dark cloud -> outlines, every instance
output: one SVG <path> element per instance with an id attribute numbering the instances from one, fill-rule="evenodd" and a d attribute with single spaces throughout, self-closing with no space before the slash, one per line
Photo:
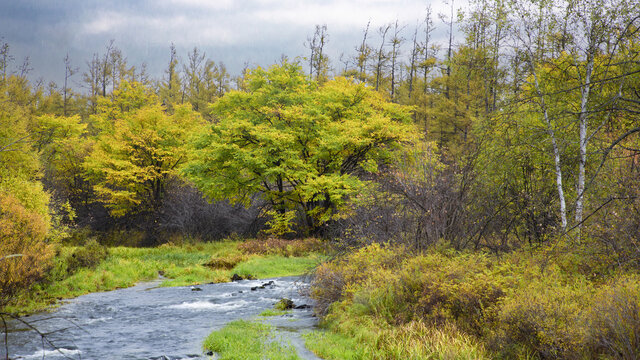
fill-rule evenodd
<path id="1" fill-rule="evenodd" d="M 269 65 L 279 60 L 283 53 L 290 57 L 303 56 L 308 52 L 303 43 L 312 34 L 315 24 L 327 24 L 330 38 L 327 50 L 332 57 L 335 66 L 340 66 L 338 58 L 341 53 L 352 54 L 356 45 L 361 41 L 362 31 L 368 20 L 372 20 L 372 34 L 378 26 L 396 19 L 411 26 L 423 18 L 426 3 L 416 0 L 355 0 L 351 1 L 329 0 L 310 0 L 302 2 L 295 0 L 210 0 L 84 1 L 80 0 L 56 1 L 22 0 L 0 2 L 0 36 L 9 43 L 18 61 L 28 55 L 35 69 L 33 77 L 41 76 L 48 80 L 60 81 L 64 68 L 63 59 L 68 52 L 75 64 L 84 70 L 86 61 L 95 53 L 102 53 L 107 43 L 113 39 L 132 65 L 139 65 L 145 61 L 152 76 L 161 76 L 168 60 L 170 43 L 174 43 L 182 57 L 195 46 L 206 52 L 210 59 L 224 62 L 232 73 L 238 73 L 246 62 L 255 65 Z M 441 3 L 435 4 L 434 18 Z"/>

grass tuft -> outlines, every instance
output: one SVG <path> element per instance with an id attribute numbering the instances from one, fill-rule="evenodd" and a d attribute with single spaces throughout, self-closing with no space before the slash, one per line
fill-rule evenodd
<path id="1" fill-rule="evenodd" d="M 279 343 L 274 335 L 274 329 L 272 326 L 258 322 L 253 322 L 242 320 L 238 320 L 229 323 L 222 329 L 212 332 L 205 340 L 203 344 L 204 351 L 212 351 L 218 354 L 217 359 L 222 360 L 260 360 L 264 359 L 277 360 L 298 360 L 300 359 L 292 346 Z"/>
<path id="2" fill-rule="evenodd" d="M 268 310 L 264 310 L 262 313 L 258 314 L 263 317 L 283 316 L 284 315 L 291 314 L 291 311 L 284 310 L 270 309 L 266 309 Z"/>

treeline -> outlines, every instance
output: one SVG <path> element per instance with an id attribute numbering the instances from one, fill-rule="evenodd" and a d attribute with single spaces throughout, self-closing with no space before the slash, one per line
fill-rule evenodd
<path id="1" fill-rule="evenodd" d="M 575 239 L 589 239 L 598 243 L 599 251 L 628 255 L 624 261 L 637 257 L 636 244 L 637 208 L 637 136 L 639 48 L 637 1 L 593 2 L 569 1 L 560 3 L 532 2 L 472 1 L 466 9 L 439 16 L 447 29 L 450 40 L 440 45 L 430 38 L 434 28 L 433 14 L 427 9 L 425 20 L 417 27 L 411 28 L 395 22 L 378 27 L 375 39 L 370 25 L 365 29 L 362 43 L 356 47 L 356 53 L 346 64 L 344 73 L 381 92 L 389 101 L 412 106 L 413 119 L 426 139 L 437 146 L 439 167 L 425 157 L 397 165 L 381 180 L 385 191 L 401 196 L 397 204 L 379 201 L 359 207 L 364 218 L 353 217 L 348 227 L 372 232 L 366 236 L 375 238 L 406 237 L 407 231 L 419 246 L 445 239 L 458 249 L 470 247 L 501 251 L 528 244 L 542 244 L 559 235 Z M 316 64 L 311 74 L 322 82 L 322 70 Z M 464 38 L 453 39 L 455 25 Z M 312 48 L 312 58 L 321 52 Z M 375 227 L 376 219 L 385 220 Z M 381 202 L 392 207 L 381 208 Z"/>
<path id="2" fill-rule="evenodd" d="M 63 241 L 81 245 L 96 236 L 102 244 L 121 245 L 156 245 L 180 237 L 191 237 L 205 240 L 222 238 L 231 234 L 255 235 L 265 221 L 260 219 L 260 203 L 248 209 L 225 201 L 211 203 L 177 172 L 184 162 L 188 138 L 207 122 L 198 110 L 206 114 L 206 107 L 228 89 L 229 76 L 223 66 L 206 61 L 197 48 L 189 56 L 190 65 L 184 65 L 184 77 L 174 77 L 170 71 L 166 80 L 151 81 L 144 68 L 129 65 L 126 58 L 113 42 L 108 44 L 103 54 L 95 54 L 82 72 L 66 57 L 63 86 L 28 82 L 29 61 L 16 65 L 9 43 L 0 43 L 0 305 L 4 306 L 16 293 L 43 279 L 51 268 L 58 244 Z M 178 72 L 173 48 L 169 70 Z M 81 76 L 84 89 L 74 89 L 71 85 Z"/>
<path id="3" fill-rule="evenodd" d="M 236 78 L 195 47 L 182 62 L 173 46 L 169 50 L 167 68 L 161 79 L 151 79 L 144 66 L 132 66 L 113 41 L 79 68 L 66 57 L 63 86 L 28 83 L 29 63 L 16 66 L 7 43 L 0 47 L 0 152 L 1 256 L 23 253 L 22 261 L 0 261 L 4 271 L 22 274 L 3 278 L 7 290 L 12 280 L 37 278 L 44 269 L 28 265 L 51 256 L 52 242 L 97 231 L 103 243 L 159 244 L 175 235 L 214 240 L 235 233 L 254 236 L 261 230 L 279 236 L 317 235 L 339 239 L 348 246 L 391 241 L 422 249 L 443 241 L 458 249 L 488 249 L 495 252 L 562 242 L 559 248 L 613 264 L 639 265 L 638 141 L 640 102 L 640 44 L 636 1 L 501 2 L 472 1 L 464 11 L 453 8 L 438 25 L 429 9 L 415 27 L 395 22 L 377 27 L 368 23 L 353 54 L 332 61 L 327 57 L 328 27 L 319 25 L 307 40 L 309 55 L 265 69 L 247 69 Z M 431 37 L 436 26 L 446 26 L 449 40 L 439 44 Z M 83 91 L 70 86 L 80 78 Z M 463 37 L 454 39 L 455 27 Z"/>

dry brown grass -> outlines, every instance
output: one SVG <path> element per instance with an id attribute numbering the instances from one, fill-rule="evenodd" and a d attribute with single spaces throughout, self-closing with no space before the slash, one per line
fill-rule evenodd
<path id="1" fill-rule="evenodd" d="M 278 238 L 270 238 L 263 240 L 250 240 L 243 243 L 238 246 L 239 250 L 246 254 L 273 255 L 279 255 L 287 257 L 297 257 L 306 255 L 312 252 L 322 251 L 325 247 L 322 241 L 316 238 L 312 238 L 293 240 L 286 240 Z"/>

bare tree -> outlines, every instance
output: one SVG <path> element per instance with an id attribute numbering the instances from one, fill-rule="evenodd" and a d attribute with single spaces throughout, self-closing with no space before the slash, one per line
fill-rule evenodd
<path id="1" fill-rule="evenodd" d="M 356 49 L 357 52 L 356 63 L 358 70 L 358 77 L 360 82 L 366 82 L 366 69 L 367 61 L 370 56 L 372 51 L 371 47 L 367 44 L 367 40 L 370 24 L 370 19 L 364 31 L 362 43 Z"/>
<path id="2" fill-rule="evenodd" d="M 90 109 L 91 113 L 96 113 L 97 109 L 97 98 L 99 95 L 99 85 L 100 61 L 98 53 L 94 53 L 92 59 L 86 63 L 87 67 L 87 71 L 83 73 L 83 81 L 88 89 L 89 93 L 90 104 Z"/>
<path id="3" fill-rule="evenodd" d="M 329 59 L 325 52 L 325 47 L 328 41 L 327 27 L 325 23 L 324 25 L 316 25 L 314 35 L 307 39 L 309 48 L 310 48 L 311 52 L 309 60 L 309 76 L 319 81 L 326 81 L 329 67 Z"/>
<path id="4" fill-rule="evenodd" d="M 8 43 L 4 42 L 4 38 L 0 38 L 0 71 L 2 74 L 2 81 L 4 82 L 6 81 L 9 64 L 15 59 L 10 53 L 10 47 Z"/>
<path id="5" fill-rule="evenodd" d="M 418 43 L 417 36 L 419 28 L 418 24 L 416 24 L 412 42 L 413 44 L 409 65 L 409 74 L 408 85 L 409 87 L 408 92 L 408 97 L 411 98 L 413 90 L 414 81 L 417 70 L 417 65 L 418 57 L 420 50 Z"/>
<path id="6" fill-rule="evenodd" d="M 381 37 L 381 41 L 380 46 L 377 52 L 377 56 L 375 68 L 375 90 L 378 91 L 380 86 L 381 79 L 383 75 L 383 71 L 385 66 L 388 59 L 388 55 L 385 51 L 386 38 L 387 34 L 391 27 L 390 23 L 379 28 L 379 33 Z"/>
<path id="7" fill-rule="evenodd" d="M 69 81 L 73 75 L 77 73 L 78 68 L 71 65 L 71 61 L 68 52 L 64 59 L 65 67 L 65 71 L 63 91 L 63 115 L 66 116 L 68 115 L 68 100 L 71 93 L 69 87 Z"/>
<path id="8" fill-rule="evenodd" d="M 445 96 L 448 100 L 450 97 L 450 87 L 451 67 L 451 63 L 453 47 L 453 25 L 455 21 L 454 18 L 454 0 L 451 0 L 450 9 L 450 14 L 448 17 L 443 14 L 439 14 L 440 19 L 448 26 L 448 33 L 449 37 L 448 41 L 445 72 L 447 80 L 446 79 Z"/>
<path id="9" fill-rule="evenodd" d="M 99 79 L 100 87 L 102 90 L 102 96 L 105 97 L 106 95 L 106 91 L 110 78 L 112 71 L 110 64 L 110 57 L 112 50 L 114 50 L 114 41 L 113 39 L 107 44 L 105 53 L 103 56 L 103 60 L 99 64 Z"/>
<path id="10" fill-rule="evenodd" d="M 424 34 L 425 37 L 421 47 L 423 52 L 423 60 L 421 66 L 423 73 L 423 93 L 427 94 L 427 80 L 428 74 L 431 69 L 430 60 L 430 46 L 431 34 L 434 30 L 432 18 L 432 12 L 430 4 L 426 10 Z"/>
<path id="11" fill-rule="evenodd" d="M 392 100 L 395 96 L 396 74 L 396 69 L 398 61 L 398 57 L 400 56 L 400 48 L 405 39 L 402 37 L 400 35 L 405 26 L 400 26 L 399 22 L 400 21 L 396 20 L 394 27 L 393 35 L 390 41 L 392 49 L 391 52 L 391 87 L 390 91 Z"/>

